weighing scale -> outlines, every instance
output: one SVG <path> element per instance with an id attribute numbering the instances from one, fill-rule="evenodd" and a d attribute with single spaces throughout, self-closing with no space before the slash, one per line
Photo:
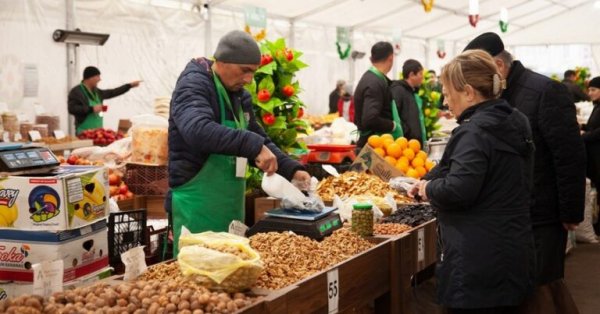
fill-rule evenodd
<path id="1" fill-rule="evenodd" d="M 25 146 L 21 144 L 0 144 L 0 174 L 3 176 L 14 175 L 47 173 L 60 165 L 59 161 L 53 153 L 46 147 L 37 147 Z"/>
<path id="2" fill-rule="evenodd" d="M 317 240 L 321 240 L 325 237 L 332 234 L 335 230 L 340 229 L 343 225 L 339 214 L 332 212 L 338 208 L 329 207 L 325 207 L 322 212 L 316 213 L 300 211 L 293 209 L 284 209 L 280 208 L 271 210 L 265 213 L 266 217 L 258 222 L 248 230 L 246 235 L 249 237 L 257 233 L 274 232 L 291 231 L 298 235 L 302 235 Z"/>

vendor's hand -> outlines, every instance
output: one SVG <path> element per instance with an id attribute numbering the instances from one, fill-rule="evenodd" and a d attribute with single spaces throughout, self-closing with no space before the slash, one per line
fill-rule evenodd
<path id="1" fill-rule="evenodd" d="M 134 88 L 139 86 L 141 82 L 140 80 L 138 80 L 131 82 L 130 85 L 133 89 Z"/>
<path id="2" fill-rule="evenodd" d="M 92 107 L 93 108 L 93 112 L 95 113 L 99 113 L 103 111 L 103 105 L 101 104 L 99 104 Z"/>
<path id="3" fill-rule="evenodd" d="M 278 168 L 277 160 L 275 155 L 271 152 L 267 146 L 263 145 L 261 151 L 255 159 L 255 165 L 269 176 L 276 172 Z"/>
<path id="4" fill-rule="evenodd" d="M 300 170 L 296 171 L 292 180 L 292 181 L 301 186 L 297 186 L 300 190 L 305 191 L 311 190 L 310 189 L 311 182 L 311 177 L 309 173 L 303 170 Z"/>
<path id="5" fill-rule="evenodd" d="M 418 181 L 413 184 L 407 192 L 407 195 L 412 198 L 416 198 L 414 197 L 417 196 L 419 192 L 420 184 L 421 181 Z"/>
<path id="6" fill-rule="evenodd" d="M 428 197 L 426 193 L 426 187 L 429 182 L 429 181 L 422 180 L 418 183 L 420 183 L 419 190 L 419 196 L 420 196 L 422 201 L 429 201 Z"/>
<path id="7" fill-rule="evenodd" d="M 573 231 L 577 228 L 579 224 L 577 223 L 563 223 L 563 227 L 568 231 Z"/>

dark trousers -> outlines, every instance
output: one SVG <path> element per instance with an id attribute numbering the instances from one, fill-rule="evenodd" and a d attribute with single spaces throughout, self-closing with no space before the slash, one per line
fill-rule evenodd
<path id="1" fill-rule="evenodd" d="M 492 308 L 469 309 L 461 309 L 447 308 L 445 313 L 450 314 L 513 314 L 517 313 L 517 307 L 494 307 Z"/>
<path id="2" fill-rule="evenodd" d="M 536 262 L 536 282 L 538 286 L 547 284 L 555 281 L 564 278 L 564 264 L 567 236 L 568 234 L 560 222 L 556 223 L 533 227 L 534 240 L 535 244 Z"/>

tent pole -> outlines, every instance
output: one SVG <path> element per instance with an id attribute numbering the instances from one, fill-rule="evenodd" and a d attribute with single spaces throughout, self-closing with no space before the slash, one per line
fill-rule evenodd
<path id="1" fill-rule="evenodd" d="M 68 93 L 70 89 L 78 83 L 78 78 L 77 71 L 79 68 L 78 53 L 77 44 L 66 44 L 67 54 L 67 88 L 66 93 Z M 65 0 L 66 8 L 66 30 L 74 30 L 76 27 L 75 0 Z M 74 117 L 69 114 L 67 119 L 68 129 L 68 134 L 75 135 L 74 122 Z"/>
<path id="2" fill-rule="evenodd" d="M 289 42 L 288 46 L 294 48 L 295 48 L 296 31 L 295 24 L 295 20 L 291 18 L 290 23 Z"/>
<path id="3" fill-rule="evenodd" d="M 355 59 L 351 57 L 349 59 L 348 57 L 349 71 L 349 83 L 356 87 L 355 82 L 356 73 L 355 64 Z M 354 48 L 354 30 L 352 27 L 349 31 L 349 40 L 352 48 L 353 46 Z"/>
<path id="4" fill-rule="evenodd" d="M 213 52 L 212 47 L 212 14 L 211 1 L 207 1 L 205 5 L 205 6 L 201 7 L 207 11 L 206 15 L 205 26 L 205 52 L 204 56 L 208 58 L 209 57 L 211 56 Z"/>

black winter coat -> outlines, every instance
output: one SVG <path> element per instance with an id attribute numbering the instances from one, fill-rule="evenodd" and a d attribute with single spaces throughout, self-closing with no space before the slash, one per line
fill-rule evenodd
<path id="1" fill-rule="evenodd" d="M 588 95 L 576 84 L 573 82 L 569 80 L 563 80 L 562 83 L 566 86 L 570 93 L 574 102 L 589 101 L 590 99 Z"/>
<path id="2" fill-rule="evenodd" d="M 533 198 L 532 209 L 532 221 L 534 226 L 539 225 L 563 222 L 570 223 L 577 223 L 583 221 L 583 215 L 585 195 L 585 184 L 586 160 L 584 144 L 579 133 L 579 128 L 576 118 L 576 110 L 567 88 L 562 84 L 525 68 L 519 61 L 514 61 L 507 79 L 507 88 L 501 96 L 529 118 L 536 148 L 535 157 Z"/>
<path id="3" fill-rule="evenodd" d="M 436 270 L 439 302 L 446 307 L 457 308 L 481 308 L 518 305 L 528 296 L 534 285 L 534 248 L 530 216 L 529 212 L 533 154 L 534 149 L 529 124 L 526 117 L 503 100 L 490 100 L 469 108 L 458 118 L 459 127 L 454 129 L 439 165 L 425 179 L 431 179 L 427 186 L 426 191 L 431 203 L 438 211 L 439 258 Z"/>
<path id="4" fill-rule="evenodd" d="M 391 85 L 390 89 L 393 98 L 396 102 L 401 120 L 404 136 L 408 139 L 415 139 L 420 142 L 424 148 L 422 141 L 423 140 L 419 115 L 419 109 L 415 99 L 415 91 L 404 79 L 399 81 L 394 81 Z"/>
<path id="5" fill-rule="evenodd" d="M 354 94 L 355 106 L 355 120 L 354 122 L 361 133 L 370 133 L 367 135 L 361 135 L 357 143 L 357 147 L 363 147 L 367 141 L 368 137 L 372 133 L 389 133 L 393 131 L 394 126 L 391 108 L 392 97 L 389 88 L 390 81 L 386 78 L 386 82 L 370 71 L 366 71 L 361 78 L 357 86 Z"/>
<path id="6" fill-rule="evenodd" d="M 70 91 L 68 95 L 68 112 L 74 116 L 75 120 L 75 128 L 82 124 L 88 115 L 93 112 L 93 108 L 89 106 L 89 101 L 81 89 L 80 85 L 78 85 L 73 87 Z M 131 84 L 125 84 L 117 88 L 104 90 L 98 88 L 95 90 L 98 94 L 101 100 L 113 98 L 121 95 L 127 92 L 131 89 Z"/>
<path id="7" fill-rule="evenodd" d="M 235 93 L 229 93 L 235 112 L 241 106 L 248 122 L 248 130 L 238 130 L 226 127 L 220 124 L 221 114 L 211 68 L 212 62 L 207 59 L 201 58 L 189 62 L 177 81 L 171 101 L 169 123 L 169 186 L 173 188 L 184 184 L 193 178 L 202 168 L 210 154 L 217 154 L 230 155 L 248 158 L 249 165 L 255 166 L 254 161 L 264 144 L 277 156 L 278 166 L 278 173 L 290 181 L 297 170 L 304 170 L 303 166 L 280 151 L 277 147 L 267 136 L 261 126 L 257 122 L 254 114 L 251 95 L 245 90 Z M 232 114 L 229 110 L 225 113 L 228 120 L 233 120 Z M 170 202 L 167 198 L 165 205 L 170 209 Z"/>
<path id="8" fill-rule="evenodd" d="M 338 102 L 340 98 L 339 91 L 336 89 L 332 91 L 329 96 L 329 114 L 338 112 Z"/>
<path id="9" fill-rule="evenodd" d="M 582 136 L 586 147 L 587 155 L 587 175 L 597 188 L 600 188 L 600 101 L 594 103 L 594 108 L 586 124 L 583 128 L 584 132 Z"/>

